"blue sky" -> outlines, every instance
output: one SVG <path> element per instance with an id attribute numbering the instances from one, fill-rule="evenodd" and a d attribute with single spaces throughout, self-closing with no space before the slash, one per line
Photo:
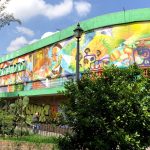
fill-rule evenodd
<path id="1" fill-rule="evenodd" d="M 0 30 L 0 56 L 14 51 L 24 46 L 34 42 L 40 39 L 56 32 L 64 29 L 80 21 L 86 20 L 94 17 L 108 13 L 114 12 L 131 9 L 142 8 L 146 8 L 150 7 L 150 0 L 11 0 L 11 2 L 8 6 L 7 11 L 13 13 L 15 17 L 19 18 L 23 23 L 20 25 L 16 23 L 12 23 L 8 26 L 6 26 Z"/>

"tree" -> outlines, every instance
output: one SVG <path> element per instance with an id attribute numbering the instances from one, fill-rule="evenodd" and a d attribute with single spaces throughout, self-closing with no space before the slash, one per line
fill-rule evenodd
<path id="1" fill-rule="evenodd" d="M 25 96 L 26 97 L 18 97 L 18 99 L 13 103 L 9 105 L 10 109 L 9 110 L 10 113 L 14 115 L 15 127 L 17 126 L 20 127 L 20 134 L 22 137 L 23 131 L 22 133 L 23 128 L 25 128 L 29 125 L 31 125 L 31 120 L 28 119 L 26 114 L 25 112 L 26 108 L 29 104 L 29 97 Z"/>
<path id="2" fill-rule="evenodd" d="M 61 116 L 65 121 L 72 129 L 72 134 L 67 135 L 59 140 L 59 144 L 61 149 L 71 150 L 78 149 L 101 150 L 143 150 L 150 145 L 150 79 L 143 76 L 142 70 L 138 68 L 135 64 L 126 68 L 118 68 L 114 66 L 109 67 L 104 69 L 102 76 L 100 77 L 88 73 L 83 75 L 82 79 L 78 83 L 69 81 L 65 85 L 65 89 L 62 93 L 66 96 L 67 100 L 62 107 L 63 112 Z"/>
<path id="3" fill-rule="evenodd" d="M 23 129 L 27 131 L 27 128 L 25 128 L 29 125 L 31 125 L 31 120 L 28 119 L 26 114 L 25 112 L 26 108 L 29 104 L 29 99 L 26 95 L 25 97 L 18 97 L 14 103 L 11 103 L 4 99 L 0 99 L 0 136 L 1 134 L 3 135 L 7 134 L 8 135 L 12 135 L 17 134 L 18 136 L 18 132 L 15 132 L 16 126 L 20 130 L 19 135 L 23 136 L 21 135 L 25 134 L 23 133 Z"/>
<path id="4" fill-rule="evenodd" d="M 8 109 L 9 111 L 9 102 L 6 100 L 1 98 L 0 101 L 0 135 L 3 135 L 4 137 L 5 134 L 10 135 L 12 135 L 14 130 L 13 121 L 14 123 L 14 115 L 10 113 L 9 113 Z"/>
<path id="5" fill-rule="evenodd" d="M 14 15 L 7 12 L 6 11 L 6 7 L 9 1 L 10 3 L 10 0 L 9 0 L 0 0 L 0 28 L 5 27 L 3 26 L 8 25 L 12 22 L 18 22 L 20 24 L 21 23 L 20 20 L 17 19 L 13 16 Z"/>
<path id="6" fill-rule="evenodd" d="M 4 135 L 3 136 L 6 134 L 8 135 L 12 135 L 14 130 L 13 122 L 14 116 L 15 115 L 11 114 L 4 110 L 0 110 L 0 135 Z"/>

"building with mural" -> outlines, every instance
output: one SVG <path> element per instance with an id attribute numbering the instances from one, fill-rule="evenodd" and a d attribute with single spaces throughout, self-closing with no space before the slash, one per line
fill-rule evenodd
<path id="1" fill-rule="evenodd" d="M 58 90 L 63 90 L 64 82 L 72 78 L 74 78 L 76 69 L 76 40 L 73 36 L 73 31 L 77 25 L 75 25 L 57 33 L 30 45 L 29 45 L 0 58 L 0 98 L 13 99 L 19 96 L 30 96 L 30 105 L 26 112 L 31 115 L 38 110 L 43 117 L 55 116 L 55 114 L 59 109 L 59 103 L 65 98 L 57 93 Z M 101 70 L 104 66 L 113 64 L 119 67 L 127 67 L 132 64 L 136 63 L 145 70 L 150 67 L 150 8 L 145 8 L 114 13 L 96 17 L 80 23 L 81 26 L 85 31 L 80 40 L 80 57 L 79 55 L 80 72 L 83 72 L 89 69 L 97 72 Z M 41 121 L 45 122 L 45 118 L 41 117 Z"/>

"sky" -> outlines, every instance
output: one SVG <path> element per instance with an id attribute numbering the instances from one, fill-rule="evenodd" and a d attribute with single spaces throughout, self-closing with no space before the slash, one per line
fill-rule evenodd
<path id="1" fill-rule="evenodd" d="M 4 55 L 12 52 L 18 50 L 18 49 L 34 42 L 64 29 L 79 22 L 101 15 L 110 13 L 115 12 L 132 9 L 143 8 L 150 8 L 150 0 L 12 0 L 7 6 L 7 11 L 12 14 L 17 18 L 21 20 L 22 24 L 20 25 L 17 23 L 12 23 L 8 26 L 3 27 L 0 31 L 0 58 Z"/>

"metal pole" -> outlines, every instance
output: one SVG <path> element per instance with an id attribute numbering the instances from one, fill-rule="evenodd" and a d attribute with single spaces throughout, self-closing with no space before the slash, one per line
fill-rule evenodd
<path id="1" fill-rule="evenodd" d="M 77 38 L 77 46 L 76 59 L 76 80 L 78 83 L 79 79 L 79 38 Z"/>

